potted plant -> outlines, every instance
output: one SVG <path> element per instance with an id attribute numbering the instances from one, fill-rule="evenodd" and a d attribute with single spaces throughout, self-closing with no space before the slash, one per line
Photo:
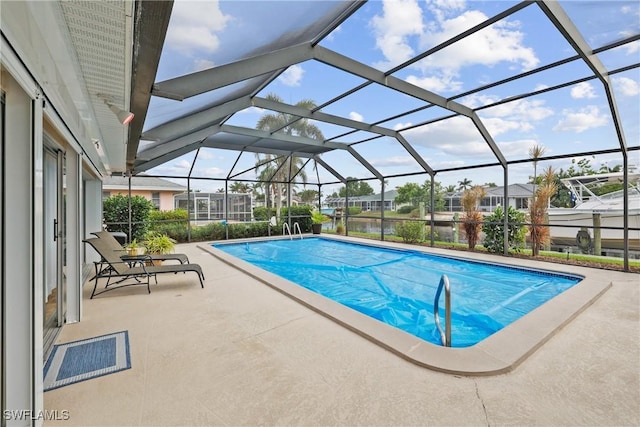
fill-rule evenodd
<path id="1" fill-rule="evenodd" d="M 314 211 L 311 213 L 312 227 L 312 233 L 315 234 L 320 234 L 322 229 L 322 225 L 323 223 L 328 221 L 329 217 L 323 214 L 319 211 Z"/>
<path id="2" fill-rule="evenodd" d="M 141 254 L 141 249 L 138 244 L 137 239 L 133 239 L 130 243 L 128 243 L 125 247 L 129 256 L 136 256 Z"/>
<path id="3" fill-rule="evenodd" d="M 150 232 L 145 235 L 144 245 L 146 249 L 146 253 L 151 254 L 166 254 L 172 252 L 174 249 L 176 241 L 168 236 L 168 235 L 156 232 Z M 157 265 L 161 264 L 163 262 L 160 260 L 154 260 L 153 263 Z"/>

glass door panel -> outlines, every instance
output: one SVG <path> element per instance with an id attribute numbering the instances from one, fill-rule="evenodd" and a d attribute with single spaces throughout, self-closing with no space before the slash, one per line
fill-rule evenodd
<path id="1" fill-rule="evenodd" d="M 210 211 L 209 209 L 210 203 L 209 198 L 200 198 L 196 197 L 196 220 L 209 220 Z"/>
<path id="2" fill-rule="evenodd" d="M 66 265 L 65 230 L 66 226 L 65 221 L 65 158 L 64 151 L 45 149 L 44 156 L 44 245 L 44 292 L 43 311 L 44 343 L 45 355 L 47 354 L 53 343 L 59 327 L 64 324 L 66 311 L 66 277 L 64 270 Z"/>

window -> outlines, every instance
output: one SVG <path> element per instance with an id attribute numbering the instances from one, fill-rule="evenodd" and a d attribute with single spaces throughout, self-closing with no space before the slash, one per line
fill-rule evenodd
<path id="1" fill-rule="evenodd" d="M 152 204 L 157 208 L 155 209 L 160 209 L 160 193 L 158 192 L 153 192 L 151 196 L 151 200 Z"/>

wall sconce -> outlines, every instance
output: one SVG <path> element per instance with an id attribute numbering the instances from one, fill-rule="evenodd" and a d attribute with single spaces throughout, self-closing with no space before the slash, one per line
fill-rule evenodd
<path id="1" fill-rule="evenodd" d="M 110 102 L 106 96 L 101 94 L 97 94 L 98 97 L 104 101 L 109 108 L 117 117 L 121 124 L 126 125 L 130 123 L 133 120 L 134 116 L 133 112 L 126 111 L 118 107 Z"/>

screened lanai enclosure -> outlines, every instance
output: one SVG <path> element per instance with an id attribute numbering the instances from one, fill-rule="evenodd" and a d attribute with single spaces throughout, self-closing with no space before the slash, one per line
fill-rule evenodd
<path id="1" fill-rule="evenodd" d="M 580 251 L 579 232 L 586 232 L 589 238 L 616 241 L 610 250 L 598 252 L 624 258 L 624 269 L 640 252 L 640 198 L 636 168 L 640 163 L 640 52 L 640 7 L 637 1 L 260 1 L 136 2 L 131 111 L 135 113 L 128 135 L 125 169 L 110 172 L 167 178 L 186 186 L 194 207 L 198 192 L 251 193 L 263 207 L 293 206 L 306 189 L 316 191 L 306 204 L 323 208 L 325 197 L 343 198 L 345 207 L 363 182 L 382 207 L 391 189 L 402 195 L 417 187 L 423 196 L 394 199 L 394 206 L 415 204 L 418 214 L 411 219 L 425 223 L 428 243 L 465 238 L 459 227 L 463 212 L 456 217 L 443 215 L 445 199 L 450 207 L 473 185 L 492 190 L 491 206 L 509 205 L 515 184 L 528 185 L 532 200 L 551 172 L 558 196 L 565 190 L 565 199 L 549 197 L 543 224 L 565 237 L 553 250 Z M 593 210 L 582 209 L 564 179 L 583 175 L 607 175 L 615 201 Z M 392 210 L 374 210 L 358 214 L 346 208 L 340 218 L 347 234 L 366 221 L 373 236 L 384 240 L 399 220 Z M 607 191 L 601 188 L 581 196 L 601 199 Z M 513 206 L 528 214 L 526 199 Z M 503 216 L 504 236 L 508 235 L 508 216 Z M 122 147 L 105 147 L 106 155 Z M 229 211 L 218 218 L 230 220 Z M 503 253 L 510 248 L 505 237 Z M 293 215 L 281 221 L 296 221 Z"/>

